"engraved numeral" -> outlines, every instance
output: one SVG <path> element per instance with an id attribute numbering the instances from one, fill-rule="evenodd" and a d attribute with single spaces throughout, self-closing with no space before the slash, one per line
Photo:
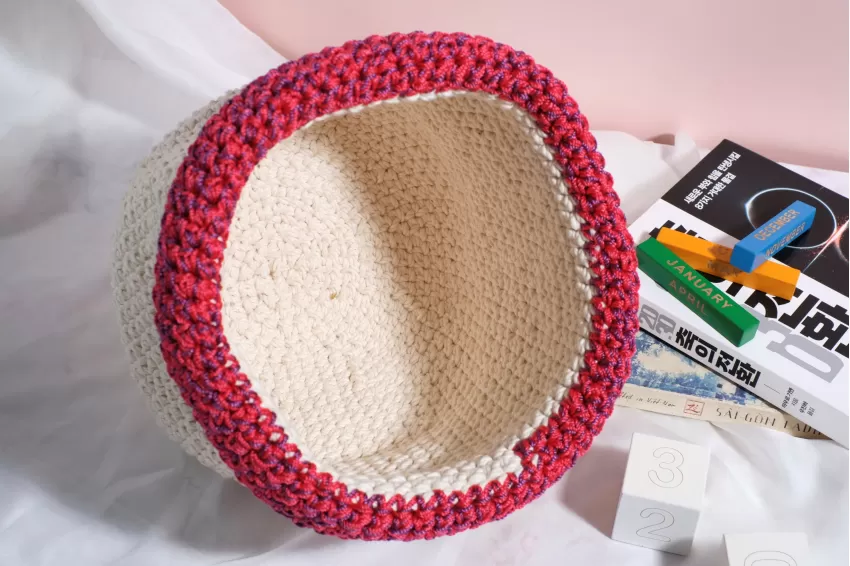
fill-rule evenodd
<path id="1" fill-rule="evenodd" d="M 654 515 L 660 516 L 661 520 L 646 526 L 636 531 L 636 534 L 644 538 L 665 542 L 671 542 L 670 538 L 664 535 L 658 534 L 658 531 L 666 529 L 673 525 L 675 521 L 672 514 L 665 510 L 654 508 L 649 508 L 641 511 L 640 516 L 643 518 L 648 518 Z"/>
<path id="2" fill-rule="evenodd" d="M 674 488 L 679 486 L 683 481 L 683 475 L 679 467 L 684 463 L 684 457 L 678 450 L 667 447 L 661 447 L 654 451 L 653 456 L 660 461 L 657 466 L 661 473 L 653 469 L 648 472 L 649 479 L 657 486 L 665 488 Z"/>
<path id="3" fill-rule="evenodd" d="M 786 553 L 779 551 L 758 551 L 751 554 L 746 557 L 743 566 L 797 566 L 796 560 Z"/>

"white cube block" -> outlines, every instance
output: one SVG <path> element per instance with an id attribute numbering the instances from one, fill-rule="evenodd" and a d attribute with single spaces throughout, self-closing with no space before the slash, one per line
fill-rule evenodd
<path id="1" fill-rule="evenodd" d="M 726 534 L 724 538 L 729 566 L 809 566 L 807 536 L 803 533 L 756 533 L 754 534 Z"/>
<path id="2" fill-rule="evenodd" d="M 695 531 L 702 507 L 710 458 L 710 451 L 702 446 L 636 433 L 632 440 L 612 537 L 616 540 L 653 549 L 684 555 L 690 551 Z"/>

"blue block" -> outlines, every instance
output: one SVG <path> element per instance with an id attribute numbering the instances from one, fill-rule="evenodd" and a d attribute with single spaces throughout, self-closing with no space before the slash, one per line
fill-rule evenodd
<path id="1" fill-rule="evenodd" d="M 736 267 L 746 272 L 751 272 L 805 232 L 811 228 L 817 209 L 800 201 L 796 201 L 735 245 L 729 262 Z"/>

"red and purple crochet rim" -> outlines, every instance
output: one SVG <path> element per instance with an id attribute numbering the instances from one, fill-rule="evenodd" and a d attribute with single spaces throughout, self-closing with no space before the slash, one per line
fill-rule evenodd
<path id="1" fill-rule="evenodd" d="M 611 181 L 586 122 L 564 84 L 525 54 L 488 39 L 460 34 L 416 33 L 367 38 L 284 64 L 248 85 L 207 122 L 178 171 L 169 193 L 159 239 L 153 296 L 162 352 L 168 370 L 207 436 L 240 482 L 278 512 L 320 532 L 345 538 L 411 540 L 452 534 L 501 518 L 537 497 L 570 468 L 599 432 L 629 374 L 637 326 L 638 285 L 635 251 Z M 523 472 L 461 492 L 434 492 L 430 497 L 372 496 L 349 488 L 304 459 L 269 409 L 263 406 L 229 347 L 222 328 L 220 271 L 229 229 L 240 194 L 253 169 L 270 148 L 316 118 L 341 110 L 392 98 L 453 90 L 489 93 L 524 108 L 540 128 L 564 175 L 582 225 L 595 291 L 590 341 L 577 382 L 548 421 L 513 447 L 523 464 Z"/>

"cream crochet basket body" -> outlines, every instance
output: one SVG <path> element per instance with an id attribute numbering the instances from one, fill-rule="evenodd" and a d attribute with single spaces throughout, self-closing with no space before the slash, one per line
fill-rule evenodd
<path id="1" fill-rule="evenodd" d="M 163 140 L 145 160 L 125 200 L 114 265 L 114 287 L 133 372 L 162 425 L 185 450 L 223 475 L 234 477 L 279 512 L 320 532 L 348 538 L 409 540 L 451 534 L 502 517 L 536 497 L 569 468 L 601 428 L 629 372 L 637 321 L 636 259 L 618 201 L 586 123 L 562 83 L 526 55 L 484 38 L 453 34 L 412 34 L 369 38 L 291 62 L 197 112 Z"/>

